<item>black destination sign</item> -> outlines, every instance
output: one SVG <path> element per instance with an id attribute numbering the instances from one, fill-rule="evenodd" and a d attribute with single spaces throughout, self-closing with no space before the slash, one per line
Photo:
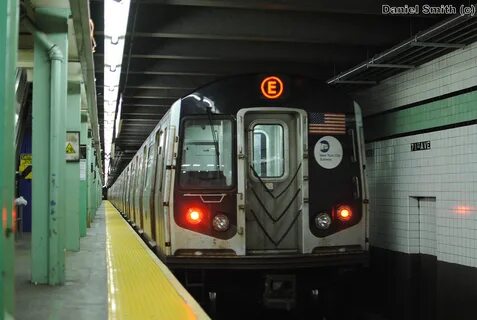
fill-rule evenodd
<path id="1" fill-rule="evenodd" d="M 429 141 L 423 141 L 419 142 L 411 143 L 411 151 L 415 151 L 430 150 L 431 148 L 431 142 Z"/>

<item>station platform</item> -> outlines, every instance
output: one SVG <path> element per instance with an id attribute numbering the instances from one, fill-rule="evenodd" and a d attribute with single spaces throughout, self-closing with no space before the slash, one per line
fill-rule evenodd
<path id="1" fill-rule="evenodd" d="M 159 319 L 163 320 L 198 319 L 210 319 L 204 311 L 175 278 L 167 268 L 149 249 L 135 232 L 108 201 L 104 200 L 86 237 L 81 239 L 81 250 L 77 252 L 66 252 L 66 282 L 64 286 L 51 287 L 44 285 L 35 285 L 30 282 L 30 238 L 28 233 L 17 241 L 15 269 L 16 283 L 16 319 L 76 319 L 100 320 L 133 319 Z"/>

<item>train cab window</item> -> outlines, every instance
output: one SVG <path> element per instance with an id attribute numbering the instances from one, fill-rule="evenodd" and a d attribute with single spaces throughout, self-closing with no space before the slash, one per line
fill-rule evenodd
<path id="1" fill-rule="evenodd" d="M 215 119 L 202 118 L 198 119 L 189 119 L 184 121 L 184 136 L 181 155 L 180 184 L 182 187 L 203 188 L 212 187 L 210 188 L 230 187 L 233 183 L 233 165 L 232 158 L 233 154 L 232 123 L 231 119 Z"/>
<path id="2" fill-rule="evenodd" d="M 282 125 L 278 124 L 257 124 L 253 126 L 252 161 L 253 169 L 260 178 L 281 178 L 285 173 L 285 156 L 284 152 L 285 148 L 284 129 Z"/>

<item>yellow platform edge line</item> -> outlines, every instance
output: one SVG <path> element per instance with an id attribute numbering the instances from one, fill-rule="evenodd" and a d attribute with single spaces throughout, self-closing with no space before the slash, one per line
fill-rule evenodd
<path id="1" fill-rule="evenodd" d="M 105 212 L 107 239 L 106 254 L 107 252 L 108 290 L 109 320 L 126 319 L 133 319 L 130 314 L 127 316 L 121 315 L 121 308 L 118 304 L 118 300 L 117 296 L 120 286 L 120 279 L 116 279 L 114 268 L 115 270 L 112 245 L 110 235 L 110 229 L 117 217 L 121 223 L 121 227 L 125 227 L 134 238 L 140 246 L 143 252 L 146 252 L 149 257 L 175 291 L 185 305 L 193 314 L 194 318 L 200 320 L 210 320 L 210 318 L 196 301 L 175 277 L 167 267 L 151 250 L 144 242 L 136 232 L 124 219 L 119 212 L 110 202 L 105 200 L 103 206 Z M 180 319 L 172 319 L 175 320 L 182 320 Z M 155 317 L 150 319 L 156 319 Z"/>

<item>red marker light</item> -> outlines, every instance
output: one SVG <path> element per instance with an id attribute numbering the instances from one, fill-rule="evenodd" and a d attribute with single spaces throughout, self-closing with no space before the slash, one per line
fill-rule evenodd
<path id="1" fill-rule="evenodd" d="M 350 220 L 352 216 L 352 210 L 347 206 L 340 206 L 339 208 L 338 206 L 337 215 L 338 219 L 345 222 Z"/>
<path id="2" fill-rule="evenodd" d="M 203 214 L 202 210 L 201 210 L 197 208 L 189 208 L 186 215 L 186 219 L 188 223 L 196 225 L 200 223 L 203 219 L 204 214 Z"/>

